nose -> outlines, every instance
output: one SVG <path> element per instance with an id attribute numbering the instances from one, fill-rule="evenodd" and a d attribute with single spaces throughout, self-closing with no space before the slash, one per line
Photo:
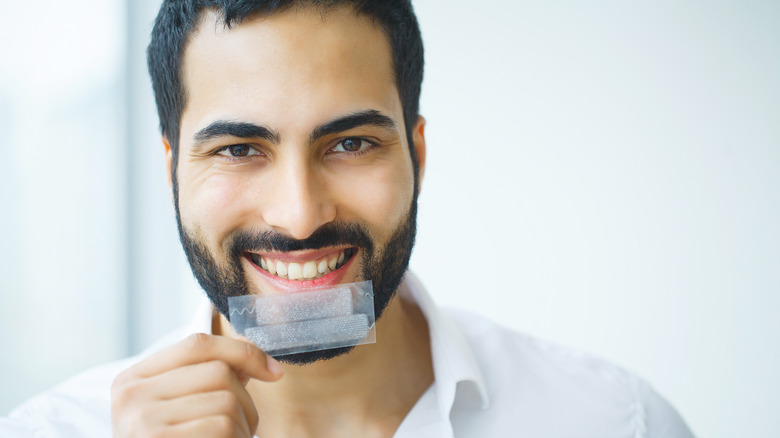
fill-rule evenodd
<path id="1" fill-rule="evenodd" d="M 262 189 L 265 191 L 262 215 L 264 222 L 277 231 L 296 239 L 305 239 L 321 226 L 334 220 L 336 215 L 336 205 L 331 201 L 325 181 L 314 165 L 310 163 L 303 157 L 288 157 L 274 163 L 273 168 Z"/>

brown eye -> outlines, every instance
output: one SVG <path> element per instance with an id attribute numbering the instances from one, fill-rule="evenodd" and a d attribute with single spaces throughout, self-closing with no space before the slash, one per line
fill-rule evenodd
<path id="1" fill-rule="evenodd" d="M 366 140 L 359 138 L 347 138 L 340 141 L 332 150 L 334 152 L 358 152 L 367 150 L 376 145 Z"/>
<path id="2" fill-rule="evenodd" d="M 249 151 L 249 147 L 246 145 L 233 145 L 228 148 L 229 153 L 234 157 L 245 156 L 247 155 Z"/>
<path id="3" fill-rule="evenodd" d="M 247 144 L 239 144 L 227 146 L 221 149 L 218 154 L 226 157 L 237 158 L 250 156 L 255 155 L 259 155 L 259 152 L 251 146 Z"/>
<path id="4" fill-rule="evenodd" d="M 353 152 L 359 150 L 361 146 L 361 141 L 357 139 L 347 139 L 342 142 L 343 148 L 347 151 Z"/>

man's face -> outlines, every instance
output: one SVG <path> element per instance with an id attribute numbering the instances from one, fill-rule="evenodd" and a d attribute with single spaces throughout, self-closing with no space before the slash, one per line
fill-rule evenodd
<path id="1" fill-rule="evenodd" d="M 344 8 L 323 15 L 316 11 L 292 11 L 249 20 L 226 30 L 212 13 L 206 13 L 186 49 L 183 60 L 183 78 L 186 89 L 186 103 L 182 116 L 177 170 L 178 218 L 183 244 L 196 276 L 219 311 L 226 313 L 226 296 L 250 293 L 266 294 L 373 279 L 377 313 L 388 303 L 405 270 L 413 242 L 416 198 L 413 167 L 405 132 L 401 103 L 396 89 L 389 44 L 379 28 L 368 19 Z M 420 167 L 424 165 L 423 119 L 413 129 Z M 167 156 L 169 168 L 173 158 L 169 148 Z"/>

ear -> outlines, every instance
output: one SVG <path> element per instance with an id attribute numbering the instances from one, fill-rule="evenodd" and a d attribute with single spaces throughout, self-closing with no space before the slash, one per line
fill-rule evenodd
<path id="1" fill-rule="evenodd" d="M 173 153 L 169 142 L 166 136 L 162 136 L 162 142 L 164 147 L 165 153 L 165 171 L 166 179 L 171 195 L 171 199 L 173 199 L 172 185 L 173 181 L 172 169 L 173 159 Z"/>
<path id="2" fill-rule="evenodd" d="M 419 167 L 418 180 L 418 192 L 422 184 L 424 175 L 426 159 L 426 147 L 424 130 L 425 130 L 426 121 L 424 117 L 418 116 L 417 122 L 415 123 L 412 134 L 414 143 L 416 156 Z"/>

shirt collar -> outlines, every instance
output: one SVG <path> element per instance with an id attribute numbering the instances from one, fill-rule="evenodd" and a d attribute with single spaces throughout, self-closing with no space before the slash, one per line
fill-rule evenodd
<path id="1" fill-rule="evenodd" d="M 423 285 L 414 274 L 408 271 L 398 292 L 400 297 L 415 301 L 426 318 L 429 328 L 436 390 L 441 411 L 448 418 L 453 405 L 457 402 L 459 406 L 471 406 L 486 409 L 489 405 L 489 398 L 484 377 L 478 362 L 466 338 L 451 319 L 437 307 Z"/>
<path id="2" fill-rule="evenodd" d="M 438 308 L 418 278 L 408 270 L 398 291 L 399 298 L 415 301 L 428 322 L 436 391 L 441 415 L 449 421 L 449 414 L 457 400 L 458 405 L 479 407 L 486 410 L 489 405 L 489 399 L 484 377 L 481 369 L 467 340 L 450 318 Z M 216 312 L 205 295 L 201 295 L 201 299 L 197 307 L 196 314 L 187 329 L 187 333 L 212 333 L 212 317 Z"/>
<path id="3" fill-rule="evenodd" d="M 210 301 L 205 293 L 200 293 L 195 312 L 194 317 L 187 326 L 186 331 L 188 333 L 202 333 L 213 334 L 213 319 L 217 312 L 212 305 Z"/>

